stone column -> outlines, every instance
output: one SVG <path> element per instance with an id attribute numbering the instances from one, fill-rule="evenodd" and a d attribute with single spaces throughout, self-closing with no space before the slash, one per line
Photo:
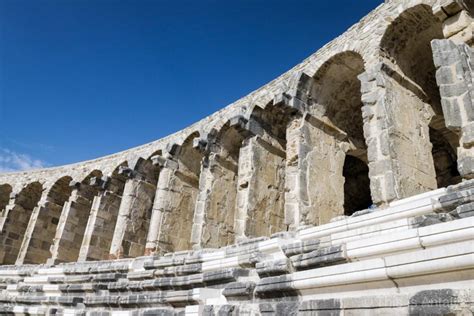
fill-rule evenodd
<path id="1" fill-rule="evenodd" d="M 306 123 L 302 116 L 296 116 L 288 123 L 287 134 L 286 162 L 285 177 L 285 223 L 290 230 L 294 230 L 300 226 L 304 221 L 300 219 L 302 215 L 308 212 L 306 209 L 308 207 L 309 199 L 307 189 L 307 165 L 306 154 L 309 150 L 308 146 L 305 142 L 303 126 Z"/>
<path id="2" fill-rule="evenodd" d="M 158 156 L 152 157 L 153 164 L 159 166 L 161 171 L 158 180 L 156 195 L 153 204 L 151 222 L 147 238 L 146 249 L 147 254 L 171 252 L 190 249 L 190 245 L 192 220 L 197 192 L 197 176 L 180 169 L 179 158 L 168 155 L 166 156 Z"/>
<path id="3" fill-rule="evenodd" d="M 191 241 L 193 249 L 200 249 L 202 245 L 202 238 L 203 226 L 205 221 L 205 217 L 206 211 L 210 206 L 210 195 L 212 188 L 214 180 L 213 174 L 211 170 L 211 166 L 216 164 L 217 155 L 213 153 L 203 159 L 201 166 L 201 171 L 199 181 L 199 192 L 197 197 L 196 204 L 194 212 L 193 223 L 191 235 Z"/>
<path id="4" fill-rule="evenodd" d="M 380 63 L 359 76 L 362 86 L 362 100 L 364 105 L 362 109 L 364 124 L 364 135 L 368 149 L 369 173 L 371 187 L 372 199 L 375 204 L 385 204 L 393 200 L 404 198 L 431 190 L 437 187 L 429 134 L 429 124 L 434 113 L 424 94 L 417 85 L 391 68 L 388 64 Z"/>
<path id="5" fill-rule="evenodd" d="M 108 259 L 109 252 L 111 244 L 121 200 L 120 192 L 117 189 L 117 184 L 108 176 L 103 178 L 92 178 L 90 184 L 100 189 L 98 195 L 94 197 L 84 236 L 79 254 L 78 261 L 95 260 L 104 260 Z"/>
<path id="6" fill-rule="evenodd" d="M 436 76 L 437 82 L 440 88 L 441 101 L 446 125 L 448 128 L 460 135 L 460 143 L 458 149 L 458 168 L 460 175 L 464 178 L 474 178 L 474 83 L 473 79 L 474 67 L 474 52 L 467 44 L 456 44 L 450 40 L 433 40 L 432 45 L 435 65 L 437 69 Z"/>
<path id="7" fill-rule="evenodd" d="M 136 257 L 145 254 L 145 247 L 147 232 L 149 225 L 151 208 L 156 189 L 156 186 L 146 181 L 146 177 L 137 172 L 127 168 L 123 168 L 118 172 L 129 177 L 125 184 L 118 215 L 109 255 L 110 259 L 114 259 L 126 257 Z"/>
<path id="8" fill-rule="evenodd" d="M 262 236 L 269 236 L 274 233 L 280 231 L 285 230 L 283 213 L 284 206 L 285 160 L 286 156 L 284 151 L 265 141 L 259 136 L 255 136 L 244 140 L 239 156 L 237 203 L 236 217 L 234 226 L 237 241 Z"/>
<path id="9" fill-rule="evenodd" d="M 73 262 L 78 260 L 79 253 L 82 240 L 83 240 L 92 204 L 92 198 L 90 190 L 87 185 L 72 181 L 70 185 L 74 188 L 69 199 L 64 205 L 62 210 L 53 244 L 51 248 L 51 257 L 47 262 L 51 264 L 56 264 L 62 262 Z"/>
<path id="10" fill-rule="evenodd" d="M 160 244 L 160 234 L 162 231 L 162 225 L 163 213 L 168 209 L 169 201 L 178 197 L 175 192 L 170 191 L 170 184 L 172 180 L 174 171 L 178 169 L 178 164 L 174 161 L 160 156 L 156 156 L 151 158 L 154 165 L 160 167 L 160 173 L 157 184 L 155 197 L 153 202 L 152 211 L 145 252 L 147 255 L 157 253 L 159 253 L 161 248 L 164 248 Z"/>

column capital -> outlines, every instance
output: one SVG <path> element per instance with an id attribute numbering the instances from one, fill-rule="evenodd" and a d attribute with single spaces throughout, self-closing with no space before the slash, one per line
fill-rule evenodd
<path id="1" fill-rule="evenodd" d="M 81 183 L 77 181 L 73 180 L 71 180 L 69 184 L 69 187 L 73 189 L 80 190 L 81 187 Z"/>
<path id="2" fill-rule="evenodd" d="M 145 180 L 146 178 L 143 174 L 131 168 L 124 166 L 120 166 L 118 172 L 118 174 L 123 176 L 129 179 Z"/>
<path id="3" fill-rule="evenodd" d="M 205 153 L 207 150 L 208 141 L 206 139 L 202 138 L 194 138 L 192 147 L 202 153 Z"/>
<path id="4" fill-rule="evenodd" d="M 305 113 L 308 106 L 306 102 L 295 96 L 291 96 L 288 92 L 281 92 L 283 93 L 276 94 L 273 99 L 273 104 L 274 106 L 278 106 L 284 109 L 290 114 L 301 114 Z"/>
<path id="5" fill-rule="evenodd" d="M 105 176 L 103 177 L 92 177 L 90 180 L 89 184 L 94 187 L 97 187 L 102 190 L 106 190 L 109 186 L 110 182 L 110 177 Z"/>
<path id="6" fill-rule="evenodd" d="M 151 162 L 152 160 L 153 165 L 158 166 L 161 168 L 166 168 L 170 169 L 175 170 L 179 169 L 179 163 L 174 160 L 158 155 L 151 157 Z"/>

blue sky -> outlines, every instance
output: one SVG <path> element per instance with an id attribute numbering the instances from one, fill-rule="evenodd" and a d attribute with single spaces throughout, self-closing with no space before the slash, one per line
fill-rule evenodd
<path id="1" fill-rule="evenodd" d="M 362 1 L 346 0 L 335 1 L 317 0 L 185 0 L 166 1 L 129 0 L 0 0 L 0 172 L 66 164 L 99 157 L 146 143 L 163 137 L 189 125 L 220 109 L 273 79 L 301 61 L 356 22 L 383 1 L 367 0 Z"/>

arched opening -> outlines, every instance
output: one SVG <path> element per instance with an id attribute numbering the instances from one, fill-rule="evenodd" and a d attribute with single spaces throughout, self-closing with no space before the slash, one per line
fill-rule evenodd
<path id="1" fill-rule="evenodd" d="M 2 184 L 4 185 L 0 185 L 0 212 L 4 213 L 5 208 L 8 204 L 9 203 L 10 195 L 12 191 L 12 187 L 11 186 L 7 184 Z"/>
<path id="2" fill-rule="evenodd" d="M 63 209 L 63 205 L 68 201 L 72 191 L 70 184 L 72 178 L 68 176 L 64 176 L 56 181 L 49 190 L 45 201 L 41 203 L 34 212 L 36 217 L 31 217 L 28 226 L 28 236 L 24 239 L 20 256 L 24 256 L 22 262 L 20 257 L 18 263 L 26 264 L 31 263 L 46 263 L 47 259 L 51 256 L 50 248 L 53 243 L 60 217 Z"/>
<path id="3" fill-rule="evenodd" d="M 157 188 L 156 187 L 159 175 L 159 167 L 154 165 L 150 159 L 146 159 L 140 158 L 137 162 L 132 173 L 127 181 L 125 185 L 111 247 L 110 252 L 110 258 L 128 258 L 142 256 L 145 252 L 146 241 L 151 217 L 153 202 Z"/>
<path id="4" fill-rule="evenodd" d="M 316 83 L 315 86 L 314 96 L 316 99 L 317 107 L 312 110 L 327 120 L 328 128 L 334 128 L 340 135 L 338 136 L 351 145 L 350 151 L 354 151 L 354 156 L 361 156 L 366 155 L 367 148 L 364 137 L 363 126 L 361 92 L 361 84 L 358 77 L 364 70 L 364 62 L 359 54 L 352 52 L 345 52 L 336 55 L 329 60 L 319 69 L 314 78 Z"/>
<path id="5" fill-rule="evenodd" d="M 344 215 L 349 216 L 357 211 L 369 208 L 372 204 L 372 200 L 370 190 L 370 181 L 368 175 L 369 170 L 366 162 L 350 155 L 347 155 L 345 159 L 343 170 L 343 175 L 345 180 L 344 185 Z"/>
<path id="6" fill-rule="evenodd" d="M 238 126 L 232 126 L 228 121 L 220 130 L 216 132 L 210 141 L 209 145 L 211 154 L 205 159 L 200 184 L 200 193 L 198 201 L 200 208 L 196 211 L 197 215 L 202 210 L 204 216 L 202 223 L 198 223 L 202 228 L 199 241 L 195 240 L 193 242 L 198 243 L 203 247 L 209 247 L 216 248 L 225 246 L 234 243 L 235 237 L 234 225 L 236 210 L 238 168 L 240 150 L 244 137 Z"/>
<path id="7" fill-rule="evenodd" d="M 438 188 L 445 187 L 455 184 L 460 183 L 462 179 L 457 168 L 457 155 L 456 151 L 458 138 L 456 134 L 447 129 L 435 129 L 430 127 L 429 131 L 430 139 L 432 146 L 432 153 L 436 176 L 437 184 Z"/>
<path id="8" fill-rule="evenodd" d="M 286 226 L 284 222 L 285 186 L 286 146 L 286 131 L 290 116 L 283 107 L 269 105 L 264 109 L 256 107 L 251 114 L 249 124 L 256 126 L 261 130 L 257 135 L 246 138 L 240 150 L 238 177 L 238 210 L 236 222 L 241 221 L 245 226 L 239 234 L 249 238 L 272 235 L 274 233 L 286 230 Z"/>
<path id="9" fill-rule="evenodd" d="M 101 177 L 89 177 L 90 184 L 97 192 L 93 200 L 89 217 L 87 223 L 79 254 L 78 261 L 95 260 L 104 260 L 108 259 L 113 236 L 125 183 L 127 178 L 119 172 L 120 168 L 128 166 L 127 162 L 123 162 L 115 168 L 110 177 L 106 176 Z"/>
<path id="10" fill-rule="evenodd" d="M 456 183 L 460 181 L 457 171 L 457 156 L 456 152 L 460 137 L 446 128 L 444 117 L 441 105 L 439 90 L 436 81 L 431 44 L 432 39 L 443 39 L 442 23 L 433 15 L 431 7 L 427 5 L 418 5 L 407 10 L 398 16 L 387 29 L 381 42 L 381 54 L 387 64 L 393 68 L 392 81 L 390 88 L 392 96 L 396 103 L 394 113 L 398 139 L 394 140 L 400 145 L 400 149 L 396 150 L 396 159 L 399 163 L 403 186 L 401 186 L 402 196 L 408 196 L 438 187 Z"/>
<path id="11" fill-rule="evenodd" d="M 77 261 L 87 225 L 94 197 L 98 194 L 98 188 L 90 185 L 90 179 L 94 177 L 102 178 L 102 172 L 98 170 L 94 170 L 87 175 L 79 184 L 75 186 L 75 190 L 73 190 L 69 199 L 64 205 L 56 231 L 54 242 L 51 252 L 51 263 L 68 262 L 72 262 Z"/>
<path id="12" fill-rule="evenodd" d="M 192 249 L 191 240 L 191 236 L 193 225 L 194 213 L 199 192 L 199 180 L 201 172 L 201 164 L 203 160 L 203 153 L 197 148 L 193 146 L 193 141 L 201 136 L 196 132 L 188 136 L 180 146 L 172 159 L 178 164 L 174 169 L 171 166 L 164 176 L 163 180 L 167 180 L 168 186 L 165 190 L 166 198 L 166 206 L 160 205 L 162 213 L 161 224 L 158 244 L 161 252 L 168 252 L 188 250 Z"/>
<path id="13" fill-rule="evenodd" d="M 43 188 L 39 182 L 34 182 L 25 186 L 16 196 L 13 204 L 5 207 L 1 215 L 5 217 L 3 225 L 0 230 L 1 251 L 0 258 L 0 263 L 5 264 L 15 264 L 33 209 L 37 206 L 42 194 Z"/>
<path id="14" fill-rule="evenodd" d="M 364 72 L 364 62 L 361 56 L 354 52 L 343 52 L 332 57 L 322 66 L 315 75 L 312 90 L 313 105 L 310 110 L 312 117 L 308 118 L 308 141 L 313 148 L 307 158 L 308 164 L 309 184 L 309 199 L 311 205 L 317 205 L 318 213 L 310 214 L 308 223 L 316 224 L 328 223 L 332 218 L 345 214 L 351 213 L 361 208 L 367 208 L 370 204 L 370 184 L 368 180 L 368 153 L 363 126 L 361 86 L 358 76 Z M 355 198 L 353 190 L 357 188 L 365 194 L 365 203 L 359 203 L 351 200 Z"/>

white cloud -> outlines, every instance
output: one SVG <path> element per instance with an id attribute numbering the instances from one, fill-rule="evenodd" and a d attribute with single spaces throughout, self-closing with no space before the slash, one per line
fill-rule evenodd
<path id="1" fill-rule="evenodd" d="M 0 173 L 18 171 L 34 169 L 43 168 L 48 165 L 43 161 L 38 159 L 34 159 L 34 158 L 26 154 L 16 152 L 9 149 L 4 148 L 0 148 Z"/>

